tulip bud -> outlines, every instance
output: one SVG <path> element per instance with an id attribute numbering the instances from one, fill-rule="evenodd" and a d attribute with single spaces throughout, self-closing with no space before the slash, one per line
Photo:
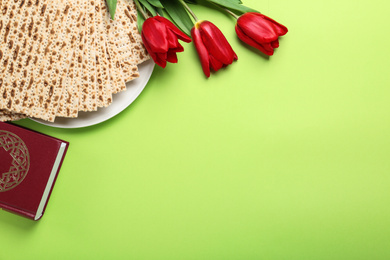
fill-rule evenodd
<path id="1" fill-rule="evenodd" d="M 142 29 L 142 39 L 146 49 L 156 64 L 165 69 L 167 62 L 175 63 L 179 62 L 178 61 L 176 53 L 184 51 L 184 49 L 180 43 L 179 44 L 179 39 L 185 42 L 191 42 L 191 38 L 190 38 L 178 29 L 172 22 L 165 18 L 160 16 L 156 16 L 147 19 L 144 23 Z"/>
<path id="2" fill-rule="evenodd" d="M 204 74 L 208 77 L 210 76 L 210 69 L 217 71 L 221 68 L 229 65 L 233 63 L 233 61 L 239 59 L 225 37 L 219 29 L 215 25 L 208 21 L 198 21 L 192 29 L 191 33 L 203 70 Z"/>
<path id="3" fill-rule="evenodd" d="M 237 19 L 236 30 L 237 35 L 242 41 L 268 55 L 274 55 L 274 48 L 278 48 L 279 44 L 278 37 L 284 35 L 289 31 L 286 27 L 278 23 L 272 19 L 262 14 L 253 12 L 249 12 L 242 15 Z"/>

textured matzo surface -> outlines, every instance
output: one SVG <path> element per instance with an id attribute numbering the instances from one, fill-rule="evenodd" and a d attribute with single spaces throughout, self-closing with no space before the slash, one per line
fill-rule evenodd
<path id="1" fill-rule="evenodd" d="M 69 25 L 67 29 L 67 35 L 65 40 L 70 46 L 70 50 L 65 54 L 68 58 L 69 66 L 66 76 L 63 81 L 65 87 L 60 98 L 60 104 L 56 114 L 56 116 L 63 117 L 77 117 L 78 113 L 79 101 L 79 91 L 81 88 L 81 76 L 77 77 L 78 74 L 78 62 L 83 60 L 78 60 L 78 56 L 80 53 L 79 49 L 81 28 L 85 14 L 83 11 L 78 8 L 73 8 L 71 11 Z"/>
<path id="2" fill-rule="evenodd" d="M 63 0 L 0 0 L 0 121 L 10 121 L 28 117 L 38 118 L 53 122 L 56 117 L 77 117 L 79 111 L 95 111 L 100 107 L 105 107 L 111 104 L 113 100 L 113 94 L 126 90 L 125 83 L 139 77 L 138 65 L 144 61 L 150 58 L 142 44 L 141 37 L 137 29 L 136 12 L 134 2 L 130 0 L 118 0 L 116 19 L 111 20 L 104 0 L 95 1 L 87 0 L 75 0 L 71 1 Z"/>
<path id="3" fill-rule="evenodd" d="M 27 116 L 23 114 L 12 113 L 7 111 L 8 110 L 0 110 L 0 120 L 1 122 L 8 121 L 14 121 L 26 118 Z"/>

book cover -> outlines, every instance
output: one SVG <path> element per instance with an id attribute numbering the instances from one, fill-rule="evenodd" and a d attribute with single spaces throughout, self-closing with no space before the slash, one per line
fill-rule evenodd
<path id="1" fill-rule="evenodd" d="M 37 220 L 42 217 L 69 145 L 66 141 L 9 123 L 0 122 L 0 208 L 31 219 Z"/>

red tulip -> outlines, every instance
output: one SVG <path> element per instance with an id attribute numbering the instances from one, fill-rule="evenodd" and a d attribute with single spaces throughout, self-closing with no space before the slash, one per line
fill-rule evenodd
<path id="1" fill-rule="evenodd" d="M 200 21 L 195 24 L 191 31 L 191 34 L 194 41 L 195 46 L 198 53 L 203 70 L 204 74 L 208 77 L 210 76 L 210 69 L 217 71 L 221 68 L 227 66 L 233 62 L 233 61 L 238 59 L 236 54 L 222 33 L 215 25 L 208 21 Z"/>
<path id="2" fill-rule="evenodd" d="M 160 16 L 156 16 L 147 19 L 144 23 L 142 29 L 142 39 L 146 49 L 156 64 L 165 69 L 167 62 L 176 63 L 178 61 L 176 53 L 184 51 L 184 49 L 177 39 L 179 39 L 187 43 L 191 42 L 191 38 L 190 38 L 177 28 L 172 22 L 165 18 Z"/>
<path id="3" fill-rule="evenodd" d="M 259 13 L 252 12 L 248 12 L 240 16 L 237 21 L 236 28 L 236 32 L 238 37 L 244 42 L 251 46 L 256 48 L 267 55 L 273 55 L 275 48 L 279 47 L 278 37 L 284 35 L 289 31 L 286 27 L 278 23 L 272 19 L 266 16 Z"/>

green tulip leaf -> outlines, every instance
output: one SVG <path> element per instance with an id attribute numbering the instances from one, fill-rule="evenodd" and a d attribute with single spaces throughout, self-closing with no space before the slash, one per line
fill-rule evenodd
<path id="1" fill-rule="evenodd" d="M 142 28 L 143 24 L 145 21 L 145 19 L 141 12 L 138 9 L 137 11 L 137 26 L 140 33 L 142 32 Z"/>
<path id="2" fill-rule="evenodd" d="M 230 10 L 238 11 L 243 13 L 250 12 L 259 12 L 251 8 L 245 6 L 238 2 L 242 2 L 240 1 L 234 0 L 236 1 L 230 0 L 206 0 L 209 2 L 214 3 L 221 6 L 226 8 Z"/>
<path id="3" fill-rule="evenodd" d="M 157 8 L 157 13 L 162 16 L 164 16 L 164 11 L 163 10 L 165 9 L 161 8 Z"/>
<path id="4" fill-rule="evenodd" d="M 140 3 L 154 16 L 158 15 L 157 14 L 155 8 L 148 2 L 150 1 L 144 0 L 139 0 Z"/>
<path id="5" fill-rule="evenodd" d="M 184 7 L 179 1 L 169 0 L 160 0 L 160 1 L 163 5 L 165 10 L 171 18 L 174 23 L 185 33 L 189 36 L 191 34 L 191 30 L 194 25 L 194 24 L 185 8 Z"/>
<path id="6" fill-rule="evenodd" d="M 186 3 L 195 4 L 202 4 L 202 3 L 204 4 L 206 2 L 210 2 L 212 1 L 204 0 L 185 0 Z M 228 1 L 233 3 L 234 4 L 242 4 L 242 1 L 240 0 L 228 0 Z"/>
<path id="7" fill-rule="evenodd" d="M 117 4 L 117 0 L 106 0 L 107 5 L 110 13 L 111 19 L 113 20 L 115 19 L 115 15 Z"/>
<path id="8" fill-rule="evenodd" d="M 150 4 L 158 8 L 163 8 L 163 6 L 159 0 L 147 0 Z"/>

